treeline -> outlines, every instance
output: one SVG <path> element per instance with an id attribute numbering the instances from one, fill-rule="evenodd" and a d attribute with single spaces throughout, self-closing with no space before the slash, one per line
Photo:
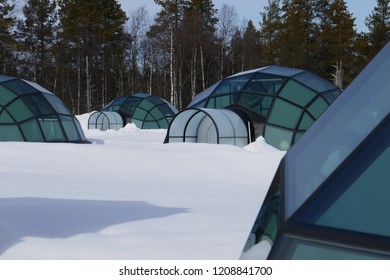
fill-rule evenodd
<path id="1" fill-rule="evenodd" d="M 59 96 L 75 114 L 97 110 L 116 97 L 137 92 L 145 92 L 157 95 L 173 103 L 180 109 L 185 107 L 195 95 L 222 78 L 237 72 L 269 65 L 279 65 L 307 69 L 344 88 L 390 38 L 390 13 L 389 0 L 377 0 L 375 8 L 366 19 L 367 32 L 357 32 L 353 15 L 349 12 L 345 0 L 269 0 L 263 12 L 259 13 L 260 29 L 256 28 L 253 22 L 238 23 L 238 16 L 233 6 L 224 5 L 218 12 L 211 0 L 154 0 L 162 8 L 154 17 L 154 22 L 148 22 L 147 10 L 143 7 L 136 9 L 127 17 L 117 0 L 27 0 L 18 15 L 12 0 L 0 0 L 0 74 L 16 76 L 36 82 Z"/>

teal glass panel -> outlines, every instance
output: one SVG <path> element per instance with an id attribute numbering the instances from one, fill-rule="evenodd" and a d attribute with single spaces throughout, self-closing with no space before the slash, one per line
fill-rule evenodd
<path id="1" fill-rule="evenodd" d="M 337 89 L 332 91 L 322 93 L 321 95 L 330 103 L 331 103 L 341 94 L 341 90 Z"/>
<path id="2" fill-rule="evenodd" d="M 368 233 L 390 237 L 390 224 L 388 221 L 388 215 L 390 212 L 390 205 L 389 201 L 390 195 L 390 174 L 389 170 L 390 156 L 390 147 L 388 146 L 379 156 L 376 160 L 372 162 L 348 188 L 337 200 L 330 205 L 330 207 L 319 216 L 315 223 L 317 225 Z"/>
<path id="3" fill-rule="evenodd" d="M 265 73 L 279 75 L 287 77 L 293 76 L 301 73 L 305 72 L 304 70 L 292 68 L 285 67 L 273 65 L 274 66 L 263 67 L 265 68 L 260 69 L 260 72 Z"/>
<path id="4" fill-rule="evenodd" d="M 304 86 L 292 80 L 289 80 L 278 95 L 282 97 L 303 107 L 311 101 L 316 95 L 316 93 Z"/>
<path id="5" fill-rule="evenodd" d="M 277 99 L 274 104 L 273 108 L 272 108 L 268 122 L 275 125 L 282 126 L 288 128 L 294 129 L 297 125 L 300 116 L 302 112 L 302 109 L 287 102 L 283 100 L 279 99 Z"/>
<path id="6" fill-rule="evenodd" d="M 66 139 L 61 127 L 60 122 L 57 117 L 52 116 L 52 117 L 39 118 L 39 123 L 44 134 L 46 141 L 50 142 L 61 141 L 65 141 Z"/>
<path id="7" fill-rule="evenodd" d="M 37 121 L 36 119 L 32 119 L 28 121 L 21 124 L 20 125 L 21 128 L 26 138 L 26 141 L 33 142 L 40 142 L 44 141 L 44 139 L 41 131 Z"/>
<path id="8" fill-rule="evenodd" d="M 6 110 L 2 110 L 1 112 L 1 106 L 0 108 L 0 124 L 14 123 L 15 122 L 12 118 L 8 113 Z"/>
<path id="9" fill-rule="evenodd" d="M 296 132 L 295 135 L 293 144 L 294 142 L 294 144 L 303 136 L 304 132 Z"/>
<path id="10" fill-rule="evenodd" d="M 239 98 L 237 103 L 242 105 L 254 111 L 263 115 L 263 116 L 267 116 L 268 112 L 270 108 L 274 97 L 265 95 L 255 94 L 254 94 L 243 92 L 239 97 Z"/>
<path id="11" fill-rule="evenodd" d="M 314 74 L 310 72 L 307 71 L 295 76 L 294 77 L 294 78 L 303 84 L 311 88 L 317 92 L 322 92 L 336 89 L 336 86 L 328 81 L 319 77 Z"/>
<path id="12" fill-rule="evenodd" d="M 314 119 L 308 114 L 305 112 L 303 115 L 303 116 L 298 128 L 300 130 L 306 130 L 314 123 Z"/>
<path id="13" fill-rule="evenodd" d="M 145 118 L 145 121 L 155 121 L 154 117 L 149 113 L 148 113 Z"/>
<path id="14" fill-rule="evenodd" d="M 390 258 L 383 255 L 355 250 L 351 248 L 339 247 L 335 244 L 334 246 L 325 244 L 317 243 L 296 238 L 283 236 L 282 240 L 281 245 L 278 249 L 275 255 L 275 259 L 284 259 L 307 260 L 372 260 L 387 259 Z"/>
<path id="15" fill-rule="evenodd" d="M 67 116 L 61 116 L 62 125 L 63 125 L 66 135 L 69 141 L 79 141 L 81 140 L 77 128 L 73 119 L 73 117 Z"/>
<path id="16" fill-rule="evenodd" d="M 6 88 L 0 85 L 0 105 L 5 105 L 10 102 L 16 98 L 17 98 L 17 95 L 12 92 Z"/>
<path id="17" fill-rule="evenodd" d="M 158 121 L 159 127 L 162 128 L 168 128 L 169 126 L 169 124 L 167 120 L 166 119 L 162 119 Z"/>
<path id="18" fill-rule="evenodd" d="M 136 125 L 136 127 L 141 129 L 142 127 L 143 129 L 143 124 L 144 124 L 143 120 L 132 119 L 132 120 L 131 122 Z"/>
<path id="19" fill-rule="evenodd" d="M 36 94 L 34 94 L 20 97 L 32 112 L 33 114 L 37 116 L 42 115 L 51 115 L 56 113 L 45 97 L 40 93 Z"/>
<path id="20" fill-rule="evenodd" d="M 65 106 L 63 103 L 57 96 L 49 94 L 44 94 L 44 95 L 46 98 L 55 109 L 58 113 L 62 114 L 71 115 L 69 111 Z"/>
<path id="21" fill-rule="evenodd" d="M 29 94 L 31 93 L 38 92 L 38 90 L 30 85 L 24 81 L 20 79 L 15 79 L 2 83 L 2 84 L 9 89 L 19 95 Z"/>
<path id="22" fill-rule="evenodd" d="M 8 106 L 7 107 L 8 112 L 14 117 L 17 122 L 23 121 L 33 117 L 33 114 L 23 101 L 19 98 L 13 102 Z"/>
<path id="23" fill-rule="evenodd" d="M 266 75 L 260 73 L 255 75 L 245 87 L 243 90 L 246 91 L 261 93 L 267 93 L 273 95 L 277 92 L 284 83 L 286 80 L 286 78 L 276 76 Z"/>
<path id="24" fill-rule="evenodd" d="M 164 118 L 164 114 L 160 111 L 160 107 L 156 107 L 154 108 L 149 112 L 154 118 L 154 119 L 158 120 Z"/>
<path id="25" fill-rule="evenodd" d="M 328 104 L 323 98 L 319 97 L 314 103 L 309 106 L 308 110 L 316 119 L 327 109 L 329 105 Z"/>
<path id="26" fill-rule="evenodd" d="M 24 141 L 23 137 L 17 125 L 0 125 L 0 141 Z"/>
<path id="27" fill-rule="evenodd" d="M 221 96 L 215 97 L 215 108 L 223 108 L 233 103 L 232 98 L 234 96 L 230 95 L 223 95 L 225 96 Z"/>
<path id="28" fill-rule="evenodd" d="M 155 105 L 147 100 L 145 99 L 141 101 L 138 105 L 138 107 L 139 107 L 147 111 L 151 110 Z"/>
<path id="29" fill-rule="evenodd" d="M 270 125 L 266 125 L 265 133 L 264 137 L 267 143 L 281 150 L 287 150 L 289 149 L 292 142 L 293 132 L 289 130 L 271 126 Z"/>
<path id="30" fill-rule="evenodd" d="M 221 82 L 213 93 L 213 95 L 218 95 L 223 94 L 240 91 L 247 83 L 249 80 L 253 75 L 254 74 L 246 74 L 248 75 L 243 75 L 237 76 L 223 80 Z"/>
<path id="31" fill-rule="evenodd" d="M 158 123 L 153 121 L 154 122 L 148 121 L 147 121 L 143 123 L 143 127 L 141 128 L 146 129 L 159 129 Z"/>
<path id="32" fill-rule="evenodd" d="M 79 122 L 79 121 L 75 118 L 73 119 L 77 129 L 79 136 L 81 141 L 87 141 L 86 137 L 85 136 L 82 128 Z M 122 125 L 123 127 L 123 124 Z"/>
<path id="33" fill-rule="evenodd" d="M 140 108 L 137 108 L 134 112 L 133 116 L 131 117 L 134 119 L 141 120 L 142 122 L 145 118 L 147 114 L 147 111 L 144 110 Z"/>

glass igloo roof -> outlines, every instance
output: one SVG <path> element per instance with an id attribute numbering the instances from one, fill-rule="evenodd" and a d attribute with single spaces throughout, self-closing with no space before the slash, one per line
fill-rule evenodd
<path id="1" fill-rule="evenodd" d="M 173 105 L 161 98 L 154 95 L 143 93 L 136 93 L 128 96 L 118 97 L 102 109 L 102 111 L 111 111 L 120 113 L 124 118 L 128 122 L 134 123 L 138 127 L 144 129 L 149 129 L 168 128 L 170 122 L 174 116 L 178 111 Z"/>
<path id="2" fill-rule="evenodd" d="M 264 139 L 270 144 L 282 150 L 288 150 L 340 94 L 341 90 L 331 83 L 305 70 L 276 66 L 269 66 L 239 73 L 226 78 L 218 82 L 195 97 L 188 107 L 192 108 L 196 107 L 201 108 L 224 108 L 232 104 L 239 104 L 263 116 L 265 119 Z"/>
<path id="3" fill-rule="evenodd" d="M 72 115 L 59 98 L 47 90 L 35 83 L 21 79 L 7 76 L 0 76 L 0 141 L 20 141 L 43 142 L 88 142 L 77 119 Z"/>

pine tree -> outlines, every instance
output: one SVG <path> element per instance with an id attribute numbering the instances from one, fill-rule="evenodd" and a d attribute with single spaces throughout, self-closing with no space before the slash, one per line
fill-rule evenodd
<path id="1" fill-rule="evenodd" d="M 50 0 L 28 0 L 23 8 L 24 19 L 19 21 L 18 25 L 19 33 L 18 37 L 23 45 L 23 49 L 25 52 L 25 58 L 19 62 L 20 64 L 28 63 L 30 67 L 25 67 L 29 71 L 23 75 L 31 80 L 48 88 L 52 88 L 50 81 L 52 80 L 53 64 L 53 58 L 51 51 L 56 34 L 56 24 L 57 20 L 56 3 Z"/>
<path id="2" fill-rule="evenodd" d="M 319 21 L 319 31 L 317 40 L 318 52 L 318 56 L 316 57 L 318 68 L 315 72 L 327 79 L 328 79 L 334 71 L 334 67 L 338 65 L 342 65 L 344 72 L 344 84 L 348 84 L 353 79 L 354 73 L 353 68 L 354 58 L 353 45 L 357 35 L 354 26 L 355 26 L 354 22 L 355 20 L 350 13 L 344 0 L 324 0 L 318 2 L 317 10 Z"/>
<path id="3" fill-rule="evenodd" d="M 116 0 L 104 0 L 100 1 L 86 0 L 59 0 L 60 7 L 61 39 L 61 44 L 66 46 L 65 53 L 61 55 L 67 59 L 66 63 L 73 66 L 68 68 L 67 79 L 72 81 L 67 86 L 70 92 L 77 93 L 72 98 L 76 100 L 75 109 L 78 114 L 86 110 L 88 112 L 94 109 L 99 109 L 111 98 L 115 97 L 119 87 L 117 78 L 124 61 L 124 41 L 125 36 L 124 25 L 127 19 L 126 15 Z"/>
<path id="4" fill-rule="evenodd" d="M 315 54 L 316 49 L 314 44 L 317 27 L 315 20 L 314 4 L 315 0 L 284 0 L 282 7 L 283 14 L 282 17 L 282 22 L 279 40 L 277 47 L 280 49 L 280 62 L 282 65 L 297 68 L 303 68 L 307 70 L 313 70 L 313 57 Z"/>
<path id="5" fill-rule="evenodd" d="M 14 10 L 15 6 L 10 4 L 7 0 L 0 0 L 0 71 L 5 74 L 9 74 L 10 75 L 15 74 L 15 65 L 13 65 L 13 54 L 16 49 L 16 45 L 11 31 L 14 26 L 16 22 L 12 14 L 13 10 Z"/>
<path id="6" fill-rule="evenodd" d="M 282 27 L 281 16 L 280 0 L 268 0 L 268 6 L 264 7 L 264 12 L 261 13 L 260 32 L 261 43 L 263 47 L 263 55 L 264 63 L 267 65 L 280 64 L 280 52 L 278 47 L 281 34 Z"/>
<path id="7" fill-rule="evenodd" d="M 377 0 L 376 6 L 370 15 L 366 19 L 366 24 L 369 30 L 368 35 L 371 52 L 370 56 L 372 57 L 375 56 L 378 51 L 389 41 L 390 37 L 390 0 Z"/>

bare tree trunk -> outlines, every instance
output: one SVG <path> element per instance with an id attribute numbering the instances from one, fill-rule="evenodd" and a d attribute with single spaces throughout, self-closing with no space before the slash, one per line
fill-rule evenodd
<path id="1" fill-rule="evenodd" d="M 171 25 L 170 43 L 170 81 L 171 95 L 170 102 L 173 104 L 175 104 L 175 89 L 174 70 L 174 57 L 173 34 L 173 29 Z"/>
<path id="2" fill-rule="evenodd" d="M 79 50 L 78 55 L 78 70 L 77 87 L 77 106 L 76 110 L 78 115 L 80 114 L 81 98 L 81 55 Z"/>
<path id="3" fill-rule="evenodd" d="M 193 51 L 191 65 L 191 78 L 190 76 L 191 82 L 191 98 L 192 100 L 195 96 L 196 92 L 196 73 L 197 55 L 197 48 L 194 48 Z"/>
<path id="4" fill-rule="evenodd" d="M 204 55 L 202 46 L 200 46 L 200 51 L 201 67 L 202 83 L 202 90 L 204 91 L 206 88 L 205 76 L 204 65 Z"/>
<path id="5" fill-rule="evenodd" d="M 92 111 L 91 100 L 91 92 L 92 88 L 91 85 L 91 81 L 90 66 L 89 57 L 90 56 L 86 55 L 86 66 L 85 70 L 86 74 L 86 90 L 87 108 L 87 112 L 91 112 Z"/>

